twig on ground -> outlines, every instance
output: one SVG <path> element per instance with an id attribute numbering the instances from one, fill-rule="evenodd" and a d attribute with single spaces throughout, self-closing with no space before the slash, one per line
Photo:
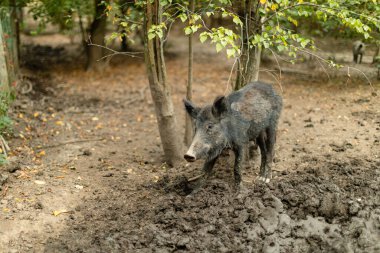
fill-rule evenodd
<path id="1" fill-rule="evenodd" d="M 3 137 L 4 136 L 0 135 L 0 141 L 2 149 L 4 153 L 5 157 L 7 157 L 7 152 L 11 150 L 10 149 L 7 143 Z"/>
<path id="2" fill-rule="evenodd" d="M 196 180 L 204 176 L 204 174 L 199 174 L 201 175 L 198 175 L 194 177 L 188 179 L 188 182 L 191 182 Z"/>
<path id="3" fill-rule="evenodd" d="M 9 187 L 8 184 L 3 191 L 2 195 L 3 197 L 3 199 L 6 195 Z"/>
<path id="4" fill-rule="evenodd" d="M 354 67 L 351 67 L 347 66 L 347 73 L 349 74 L 347 74 L 350 79 L 350 77 L 349 70 L 351 69 L 355 70 L 359 72 L 364 76 L 371 87 L 372 91 L 376 91 L 375 90 L 371 82 L 365 73 L 359 69 Z"/>
<path id="5" fill-rule="evenodd" d="M 76 140 L 68 141 L 51 145 L 48 145 L 35 148 L 38 150 L 50 148 L 53 148 L 70 144 L 80 143 L 87 142 L 98 141 L 102 141 L 106 139 L 104 138 L 100 138 L 96 139 L 92 139 Z"/>

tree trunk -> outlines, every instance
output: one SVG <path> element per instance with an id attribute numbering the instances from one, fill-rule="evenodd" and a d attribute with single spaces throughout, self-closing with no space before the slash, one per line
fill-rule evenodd
<path id="1" fill-rule="evenodd" d="M 9 89 L 9 75 L 7 65 L 6 55 L 7 55 L 4 49 L 6 49 L 7 48 L 5 39 L 4 41 L 3 39 L 4 35 L 3 33 L 2 24 L 3 23 L 1 17 L 0 18 L 0 92 L 8 91 Z"/>
<path id="2" fill-rule="evenodd" d="M 104 41 L 106 30 L 107 17 L 105 14 L 106 6 L 103 4 L 101 4 L 102 0 L 95 0 L 95 14 L 94 19 L 90 27 L 90 40 L 91 44 L 99 45 L 100 46 L 88 45 L 87 48 L 87 59 L 86 70 L 100 70 L 106 66 L 106 61 L 100 60 L 105 54 L 105 49 L 101 47 L 105 45 Z M 109 3 L 109 0 L 107 0 L 106 3 Z"/>
<path id="3" fill-rule="evenodd" d="M 234 89 L 238 90 L 244 86 L 248 83 L 253 81 L 257 81 L 259 76 L 259 70 L 261 58 L 261 48 L 255 47 L 250 46 L 249 38 L 250 38 L 256 34 L 260 34 L 262 29 L 260 23 L 260 16 L 258 12 L 260 1 L 248 0 L 242 0 L 239 9 L 239 14 L 242 18 L 243 25 L 242 30 L 242 41 L 241 56 L 238 63 L 237 68 L 237 73 L 235 85 Z"/>
<path id="4" fill-rule="evenodd" d="M 192 92 L 193 72 L 193 35 L 192 32 L 189 36 L 188 41 L 189 50 L 188 52 L 189 56 L 188 63 L 188 77 L 187 88 L 186 99 L 190 101 L 192 100 Z M 185 130 L 185 142 L 186 146 L 190 146 L 193 136 L 193 122 L 190 116 L 186 113 Z M 190 10 L 193 14 L 194 10 L 195 0 L 190 0 Z"/>
<path id="5" fill-rule="evenodd" d="M 182 158 L 182 147 L 179 135 L 178 136 L 176 118 L 174 112 L 174 108 L 171 97 L 170 89 L 167 83 L 166 76 L 166 70 L 164 58 L 162 41 L 157 36 L 149 41 L 148 36 L 148 32 L 152 25 L 159 25 L 162 21 L 162 8 L 158 0 L 152 2 L 148 1 L 146 3 L 146 9 L 144 26 L 145 54 L 145 59 L 151 94 L 152 98 L 154 102 L 159 131 L 164 152 L 166 161 L 171 166 L 176 165 Z"/>
<path id="6" fill-rule="evenodd" d="M 373 57 L 373 63 L 376 63 L 377 59 L 376 61 L 377 57 L 380 57 L 380 42 L 376 42 L 376 48 L 375 53 Z"/>
<path id="7" fill-rule="evenodd" d="M 17 28 L 17 11 L 16 4 L 14 1 L 10 1 L 8 6 L 3 8 L 7 11 L 3 11 L 0 15 L 0 37 L 1 35 L 0 42 L 0 81 L 1 91 L 8 90 L 10 86 L 14 84 L 18 77 L 19 66 L 18 55 Z"/>
<path id="8" fill-rule="evenodd" d="M 11 14 L 10 18 L 12 23 L 12 32 L 14 35 L 15 42 L 14 53 L 13 51 L 14 57 L 14 62 L 16 76 L 18 74 L 19 70 L 20 50 L 20 25 L 21 13 L 21 9 L 20 7 L 16 5 L 16 0 L 12 0 L 11 3 Z"/>
<path id="9" fill-rule="evenodd" d="M 84 48 L 87 50 L 87 45 L 88 43 L 87 38 L 87 34 L 84 27 L 82 14 L 82 10 L 77 6 L 78 17 L 79 27 L 81 34 L 81 39 L 83 47 Z"/>
<path id="10" fill-rule="evenodd" d="M 119 3 L 121 10 L 122 15 L 127 16 L 128 16 L 128 13 L 129 9 L 135 5 L 135 1 L 133 0 L 119 0 Z M 121 51 L 125 52 L 129 50 L 129 46 L 126 34 L 122 36 L 121 45 Z M 125 33 L 126 33 L 126 29 L 121 26 L 120 27 L 120 32 Z"/>

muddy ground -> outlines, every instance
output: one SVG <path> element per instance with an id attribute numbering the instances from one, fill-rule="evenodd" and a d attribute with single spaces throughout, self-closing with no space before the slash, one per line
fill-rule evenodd
<path id="1" fill-rule="evenodd" d="M 284 66 L 298 71 L 282 73 L 281 88 L 267 71 L 262 72 L 261 79 L 274 84 L 284 98 L 284 107 L 278 130 L 274 178 L 267 186 L 256 182 L 259 164 L 259 153 L 243 170 L 243 187 L 238 193 L 233 189 L 232 154 L 219 160 L 207 185 L 193 194 L 184 180 L 200 174 L 201 162 L 169 168 L 163 161 L 162 152 L 143 62 L 141 58 L 114 57 L 110 68 L 101 73 L 87 73 L 82 70 L 83 59 L 67 38 L 57 35 L 48 38 L 39 37 L 29 38 L 29 44 L 25 45 L 23 67 L 24 81 L 11 111 L 14 122 L 14 131 L 8 138 L 11 151 L 9 163 L 1 168 L 0 215 L 0 252 L 301 252 L 380 252 L 380 84 L 373 79 L 372 88 L 361 77 L 349 78 L 342 72 L 329 80 L 321 69 L 310 69 L 309 65 Z M 194 85 L 194 101 L 200 104 L 208 103 L 218 94 L 228 93 L 227 83 L 233 62 L 198 43 L 195 48 Z M 185 45 L 168 49 L 167 67 L 179 124 L 183 135 L 184 116 L 181 101 L 184 96 L 187 70 Z M 369 59 L 358 68 L 370 71 Z M 273 69 L 275 64 L 267 61 L 262 69 Z"/>

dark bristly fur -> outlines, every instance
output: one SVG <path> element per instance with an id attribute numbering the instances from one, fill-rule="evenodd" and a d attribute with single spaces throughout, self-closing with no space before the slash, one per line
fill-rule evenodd
<path id="1" fill-rule="evenodd" d="M 260 148 L 262 156 L 262 161 L 260 171 L 260 176 L 261 180 L 268 182 L 271 176 L 271 166 L 273 158 L 276 130 L 278 121 L 282 108 L 282 99 L 276 92 L 271 85 L 260 82 L 255 82 L 245 86 L 240 90 L 232 93 L 226 97 L 221 96 L 216 98 L 213 104 L 201 108 L 194 106 L 191 102 L 184 100 L 185 108 L 187 112 L 195 121 L 195 135 L 191 146 L 185 157 L 189 161 L 193 161 L 197 159 L 206 159 L 203 169 L 209 175 L 218 157 L 225 148 L 232 148 L 235 154 L 235 162 L 234 171 L 236 184 L 240 184 L 241 180 L 240 168 L 241 168 L 245 147 L 251 141 L 256 141 Z"/>
<path id="2" fill-rule="evenodd" d="M 362 59 L 365 51 L 365 45 L 362 41 L 358 40 L 353 43 L 353 59 L 355 63 L 362 63 Z"/>

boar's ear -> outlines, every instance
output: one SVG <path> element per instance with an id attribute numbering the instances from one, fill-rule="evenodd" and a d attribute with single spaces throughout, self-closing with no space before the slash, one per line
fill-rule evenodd
<path id="1" fill-rule="evenodd" d="M 199 112 L 200 108 L 196 107 L 195 105 L 191 103 L 191 101 L 184 99 L 183 100 L 183 104 L 184 102 L 185 109 L 189 115 L 191 117 L 195 119 L 197 116 Z"/>
<path id="2" fill-rule="evenodd" d="M 225 111 L 226 113 L 227 109 L 226 100 L 224 96 L 218 96 L 214 101 L 212 108 L 212 114 L 216 117 L 218 118 L 222 116 Z"/>

